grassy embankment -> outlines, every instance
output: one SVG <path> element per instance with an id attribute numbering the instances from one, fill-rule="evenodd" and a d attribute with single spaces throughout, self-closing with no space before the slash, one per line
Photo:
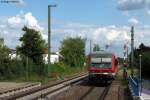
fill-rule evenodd
<path id="1" fill-rule="evenodd" d="M 123 65 L 119 65 L 118 68 L 117 76 L 116 79 L 121 81 L 123 85 L 127 85 L 127 81 L 124 76 L 123 73 L 124 69 Z M 139 70 L 138 69 L 134 67 L 133 70 L 135 76 L 137 76 L 139 74 Z M 131 74 L 131 67 L 127 67 L 126 70 L 127 68 L 126 72 L 127 70 L 127 76 L 130 76 Z"/>
<path id="2" fill-rule="evenodd" d="M 48 75 L 43 76 L 35 74 L 29 74 L 33 72 L 28 72 L 28 74 L 24 76 L 20 76 L 15 78 L 2 80 L 0 81 L 11 82 L 9 81 L 16 82 L 42 82 L 44 84 L 50 81 L 60 80 L 64 80 L 66 78 L 72 77 L 80 73 L 85 72 L 86 72 L 86 68 L 80 67 L 73 67 L 67 66 L 61 63 L 57 63 L 59 64 L 52 64 L 49 69 L 49 75 L 47 76 Z M 47 70 L 47 69 L 48 68 L 44 69 Z"/>
<path id="3" fill-rule="evenodd" d="M 49 76 L 48 74 L 49 77 L 44 77 L 44 80 L 40 80 L 43 82 L 41 83 L 46 83 L 50 81 L 61 80 L 63 80 L 67 78 L 72 77 L 79 74 L 87 71 L 86 68 L 82 67 L 77 67 L 79 66 L 75 67 L 72 67 L 65 65 L 61 63 L 57 63 L 59 64 L 54 64 L 50 66 L 49 72 Z"/>
<path id="4" fill-rule="evenodd" d="M 118 69 L 116 77 L 116 80 L 121 81 L 122 85 L 125 86 L 127 85 L 127 81 L 123 74 L 124 68 L 122 65 L 118 65 Z"/>

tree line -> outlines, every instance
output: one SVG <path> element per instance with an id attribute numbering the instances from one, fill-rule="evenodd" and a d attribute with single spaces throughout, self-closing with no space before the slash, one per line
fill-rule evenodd
<path id="1" fill-rule="evenodd" d="M 47 69 L 48 65 L 44 63 L 43 59 L 43 55 L 45 52 L 45 48 L 47 48 L 47 44 L 43 38 L 42 37 L 40 32 L 34 29 L 29 28 L 25 26 L 21 29 L 24 33 L 22 37 L 21 36 L 19 40 L 21 43 L 21 45 L 16 47 L 16 57 L 12 59 L 10 56 L 10 55 L 12 52 L 12 50 L 5 45 L 4 46 L 4 41 L 1 37 L 0 42 L 0 80 L 4 80 L 21 78 L 26 79 L 29 77 L 34 77 L 32 76 L 41 77 L 47 77 L 48 70 Z M 73 37 L 68 37 L 61 41 L 61 45 L 59 49 L 60 53 L 63 57 L 61 60 L 61 63 L 71 67 L 82 67 L 84 63 L 85 59 L 85 39 L 84 39 L 80 37 L 76 37 L 72 38 Z"/>
<path id="2" fill-rule="evenodd" d="M 142 43 L 141 43 L 138 48 L 135 48 L 134 51 L 134 66 L 139 69 L 140 63 L 140 59 L 139 55 L 143 55 L 141 57 L 141 63 L 142 67 L 141 65 L 142 69 L 141 72 L 142 70 L 142 76 L 148 78 L 150 78 L 150 47 L 145 45 Z"/>

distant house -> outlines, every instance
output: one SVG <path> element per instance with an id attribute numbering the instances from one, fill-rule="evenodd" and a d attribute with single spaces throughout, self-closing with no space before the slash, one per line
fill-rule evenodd
<path id="1" fill-rule="evenodd" d="M 51 53 L 50 57 L 50 61 L 52 64 L 57 63 L 61 60 L 59 59 L 62 59 L 64 57 L 60 55 L 59 52 L 55 52 L 57 53 Z M 17 55 L 16 50 L 12 49 L 11 48 L 11 53 L 9 55 L 10 59 L 19 59 L 17 60 L 21 59 L 20 56 L 21 55 Z M 43 59 L 45 64 L 48 64 L 48 53 L 47 48 L 45 51 L 44 49 Z"/>
<path id="2" fill-rule="evenodd" d="M 50 54 L 50 61 L 52 64 L 57 63 L 64 57 L 58 52 L 54 53 L 54 52 Z M 48 52 L 47 47 L 44 51 L 43 58 L 45 64 L 48 64 Z"/>
<path id="3" fill-rule="evenodd" d="M 20 55 L 17 55 L 16 50 L 12 49 L 11 48 L 11 53 L 9 55 L 10 58 L 13 59 L 20 59 Z"/>
<path id="4" fill-rule="evenodd" d="M 57 52 L 55 53 L 51 53 L 50 57 L 50 61 L 52 64 L 57 63 L 59 62 L 61 58 L 64 58 Z M 48 65 L 48 54 L 43 54 L 43 59 L 46 65 L 47 63 Z"/>

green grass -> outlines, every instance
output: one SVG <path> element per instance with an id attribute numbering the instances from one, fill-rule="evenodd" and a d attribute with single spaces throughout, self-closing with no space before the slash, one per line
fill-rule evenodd
<path id="1" fill-rule="evenodd" d="M 122 65 L 119 65 L 118 67 L 118 71 L 116 76 L 116 80 L 121 81 L 121 83 L 123 86 L 127 86 L 128 82 L 127 84 L 127 80 L 123 77 L 123 71 L 124 69 Z"/>
<path id="2" fill-rule="evenodd" d="M 42 82 L 42 84 L 46 84 L 47 82 L 59 80 L 64 80 L 66 78 L 71 77 L 80 73 L 86 70 L 82 69 L 84 68 L 78 67 L 72 67 L 65 65 L 62 63 L 58 63 L 56 64 L 52 64 L 49 69 L 49 75 L 47 76 L 48 75 L 44 76 L 41 76 L 36 74 L 32 74 L 28 76 L 20 76 L 10 79 L 1 80 L 1 81 L 10 82 L 10 81 L 13 82 Z"/>
<path id="3" fill-rule="evenodd" d="M 72 67 L 65 65 L 61 63 L 57 63 L 59 64 L 55 64 L 51 66 L 50 72 L 52 77 L 55 77 L 59 79 L 64 79 L 64 77 L 72 76 L 73 75 L 84 71 L 83 68 L 79 67 Z"/>
<path id="4" fill-rule="evenodd" d="M 120 65 L 118 68 L 119 69 L 117 73 L 116 79 L 120 81 L 121 81 L 122 85 L 124 85 L 124 86 L 128 84 L 127 80 L 123 77 L 123 73 L 124 67 Z M 133 67 L 133 71 L 135 76 L 139 74 L 139 70 L 137 68 Z M 126 72 L 127 70 L 127 75 L 130 76 L 131 74 L 131 67 L 127 67 L 126 70 L 127 68 Z"/>
<path id="5" fill-rule="evenodd" d="M 138 74 L 139 76 L 139 69 L 138 69 L 134 67 L 133 68 L 133 75 L 137 76 Z M 127 70 L 128 76 L 131 75 L 131 69 L 132 71 L 131 67 L 128 67 Z"/>

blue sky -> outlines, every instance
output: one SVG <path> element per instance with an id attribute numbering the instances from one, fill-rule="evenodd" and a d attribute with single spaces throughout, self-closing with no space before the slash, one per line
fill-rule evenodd
<path id="1" fill-rule="evenodd" d="M 0 14 L 2 16 L 13 16 L 17 14 L 21 11 L 26 12 L 32 12 L 35 17 L 39 20 L 44 21 L 42 20 L 47 20 L 47 5 L 50 4 L 56 4 L 57 6 L 56 8 L 52 8 L 52 18 L 65 21 L 70 21 L 83 23 L 94 24 L 100 24 L 104 25 L 115 24 L 115 23 L 119 25 L 122 24 L 127 24 L 127 19 L 129 19 L 120 12 L 122 11 L 117 10 L 117 1 L 113 0 L 91 0 L 24 0 L 24 4 L 25 5 L 17 6 L 11 4 L 7 4 L 1 3 L 0 10 L 1 13 Z M 115 19 L 117 20 L 114 20 Z"/>
<path id="2" fill-rule="evenodd" d="M 44 39 L 47 39 L 47 9 L 48 4 L 55 4 L 58 6 L 52 9 L 51 17 L 52 19 L 52 45 L 53 43 L 52 50 L 57 51 L 60 45 L 60 41 L 61 41 L 67 36 L 80 36 L 89 40 L 91 39 L 94 43 L 98 43 L 103 49 L 107 43 L 110 45 L 110 50 L 115 51 L 113 52 L 118 52 L 117 56 L 122 56 L 122 48 L 124 43 L 128 43 L 130 46 L 130 29 L 131 25 L 134 25 L 136 34 L 135 38 L 135 46 L 138 46 L 142 42 L 150 46 L 150 43 L 148 37 L 150 36 L 149 32 L 150 24 L 149 17 L 150 19 L 150 4 L 149 0 L 92 0 L 16 0 L 20 2 L 19 4 L 9 3 L 4 3 L 0 2 L 0 36 L 4 38 L 6 43 L 10 48 L 14 48 L 20 44 L 18 40 L 23 34 L 21 30 L 22 26 L 25 25 L 40 30 Z M 87 44 L 87 53 L 89 50 Z M 15 44 L 11 44 L 13 40 Z M 9 0 L 7 1 L 13 1 Z M 88 45 L 88 40 L 87 43 Z"/>

